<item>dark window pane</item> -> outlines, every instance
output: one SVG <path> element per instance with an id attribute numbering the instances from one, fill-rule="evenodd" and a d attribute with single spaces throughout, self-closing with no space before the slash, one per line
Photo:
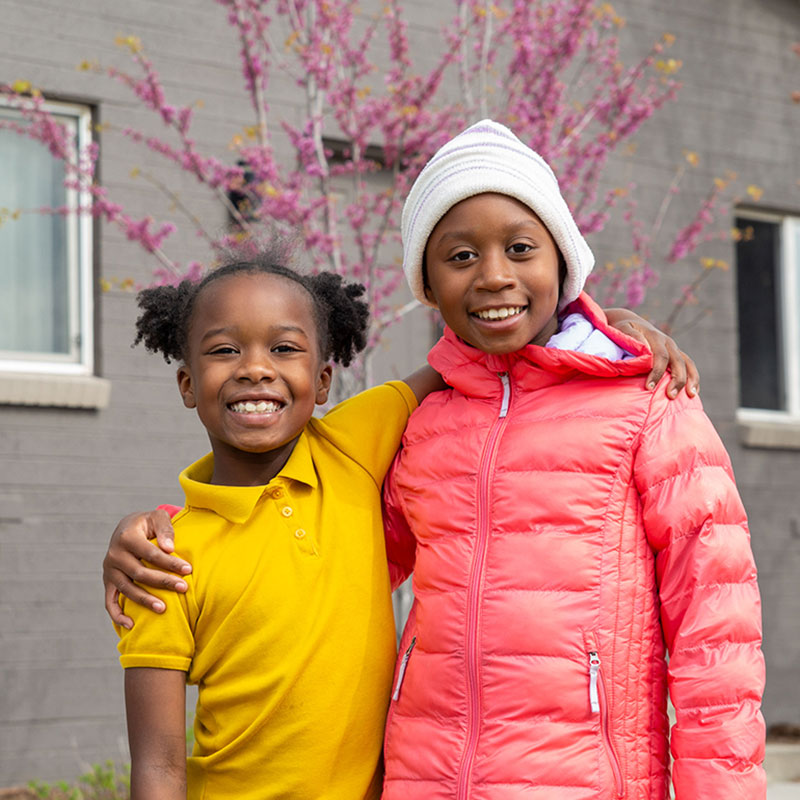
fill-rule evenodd
<path id="1" fill-rule="evenodd" d="M 736 226 L 744 234 L 736 246 L 739 347 L 740 407 L 779 410 L 785 408 L 785 394 L 783 385 L 779 312 L 779 283 L 780 227 L 777 223 L 736 218 Z"/>

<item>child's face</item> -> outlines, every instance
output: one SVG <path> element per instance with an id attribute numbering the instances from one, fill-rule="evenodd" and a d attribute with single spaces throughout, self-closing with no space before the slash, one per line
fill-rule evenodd
<path id="1" fill-rule="evenodd" d="M 190 325 L 186 365 L 177 370 L 179 387 L 186 407 L 195 407 L 209 435 L 215 457 L 214 482 L 244 483 L 248 464 L 263 462 L 243 454 L 269 454 L 268 461 L 280 470 L 290 455 L 298 436 L 312 415 L 315 405 L 326 402 L 332 369 L 322 361 L 312 302 L 305 290 L 288 279 L 271 274 L 242 274 L 222 278 L 208 285 L 197 298 Z"/>
<path id="2" fill-rule="evenodd" d="M 461 339 L 488 353 L 498 354 L 514 352 L 530 343 L 542 345 L 557 331 L 557 311 L 560 281 L 559 252 L 549 232 L 533 211 L 522 203 L 506 195 L 486 193 L 467 198 L 453 206 L 435 227 L 428 240 L 425 253 L 427 272 L 426 297 L 438 307 L 446 323 Z"/>

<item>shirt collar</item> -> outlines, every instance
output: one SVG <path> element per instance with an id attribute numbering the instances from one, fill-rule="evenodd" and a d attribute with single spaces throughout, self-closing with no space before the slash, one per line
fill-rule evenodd
<path id="1" fill-rule="evenodd" d="M 181 472 L 179 480 L 185 494 L 187 506 L 211 510 L 233 523 L 240 524 L 249 519 L 262 495 L 279 485 L 294 481 L 307 485 L 312 489 L 317 489 L 318 479 L 311 453 L 307 432 L 303 430 L 285 466 L 275 478 L 266 486 L 222 486 L 209 484 L 213 472 L 213 453 L 208 454 Z"/>

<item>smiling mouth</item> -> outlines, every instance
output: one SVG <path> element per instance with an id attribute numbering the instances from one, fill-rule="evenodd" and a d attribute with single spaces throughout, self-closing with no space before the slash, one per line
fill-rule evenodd
<path id="1" fill-rule="evenodd" d="M 229 406 L 234 412 L 246 414 L 273 413 L 277 411 L 281 408 L 280 404 L 274 401 L 242 401 L 233 403 Z"/>
<path id="2" fill-rule="evenodd" d="M 490 321 L 497 320 L 504 320 L 519 315 L 526 310 L 526 306 L 508 306 L 510 307 L 494 308 L 472 312 L 472 315 L 482 320 Z"/>

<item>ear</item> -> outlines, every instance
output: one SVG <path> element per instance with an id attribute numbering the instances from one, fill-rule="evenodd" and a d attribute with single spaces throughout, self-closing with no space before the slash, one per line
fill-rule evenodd
<path id="1" fill-rule="evenodd" d="M 422 259 L 422 269 L 423 291 L 426 298 L 438 311 L 438 304 L 428 282 L 427 265 L 427 253 L 425 252 Z M 426 251 L 427 249 L 427 243 L 426 245 Z"/>
<path id="2" fill-rule="evenodd" d="M 429 285 L 425 282 L 424 287 L 424 294 L 427 300 L 438 310 L 439 307 L 436 299 Z"/>
<path id="3" fill-rule="evenodd" d="M 327 401 L 332 379 L 332 368 L 330 364 L 324 364 L 321 369 L 317 383 L 317 389 L 315 403 L 319 405 L 323 405 Z"/>
<path id="4" fill-rule="evenodd" d="M 563 294 L 565 282 L 567 277 L 568 272 L 565 259 L 559 249 L 558 253 L 559 265 L 559 287 L 558 296 L 560 301 Z"/>
<path id="5" fill-rule="evenodd" d="M 196 404 L 191 373 L 187 366 L 183 365 L 177 369 L 176 375 L 179 391 L 182 397 L 185 408 L 195 408 Z"/>

